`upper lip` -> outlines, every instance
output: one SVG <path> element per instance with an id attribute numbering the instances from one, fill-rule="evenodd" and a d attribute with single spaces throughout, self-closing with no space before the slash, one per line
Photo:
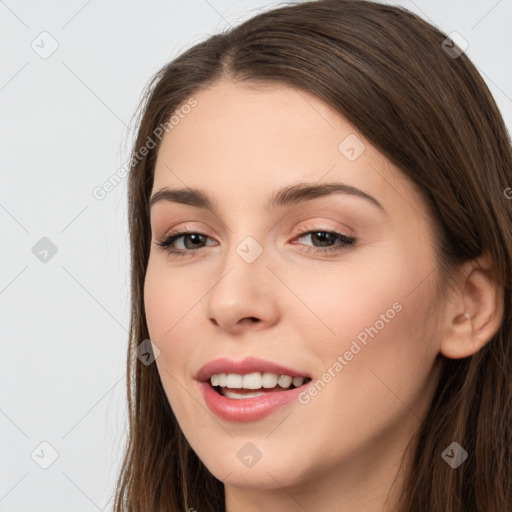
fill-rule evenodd
<path id="1" fill-rule="evenodd" d="M 195 377 L 199 382 L 207 382 L 213 374 L 219 374 L 223 373 L 228 374 L 239 374 L 243 375 L 255 372 L 264 372 L 273 373 L 279 375 L 287 375 L 291 377 L 312 377 L 306 372 L 289 368 L 273 362 L 254 357 L 247 357 L 239 361 L 231 360 L 227 358 L 219 358 L 211 361 L 200 368 Z"/>

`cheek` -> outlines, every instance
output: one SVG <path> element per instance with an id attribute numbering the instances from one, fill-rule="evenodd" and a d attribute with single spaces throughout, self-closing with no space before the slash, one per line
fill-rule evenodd
<path id="1" fill-rule="evenodd" d="M 387 260 L 374 262 L 370 265 L 363 263 L 337 265 L 328 270 L 313 270 L 304 275 L 289 276 L 292 289 L 299 300 L 291 299 L 286 306 L 286 314 L 295 313 L 294 321 L 309 325 L 312 334 L 316 332 L 314 339 L 316 347 L 321 335 L 321 347 L 327 352 L 342 348 L 344 341 L 355 338 L 358 334 L 363 333 L 360 338 L 364 340 L 364 331 L 377 324 L 378 331 L 383 330 L 399 316 L 407 316 L 397 310 L 403 310 L 413 296 L 408 294 L 415 286 L 413 276 L 404 274 L 404 264 L 397 261 Z M 398 277 L 389 268 L 402 268 L 402 273 Z"/>
<path id="2" fill-rule="evenodd" d="M 318 399 L 325 404 L 338 402 L 341 395 L 347 408 L 337 412 L 345 422 L 356 410 L 363 416 L 370 414 L 380 418 L 384 422 L 396 416 L 404 408 L 403 403 L 422 406 L 422 391 L 433 377 L 433 368 L 439 347 L 434 333 L 435 319 L 429 318 L 428 307 L 434 300 L 434 274 L 423 281 L 418 276 L 425 277 L 410 265 L 396 260 L 398 272 L 386 271 L 386 265 L 377 264 L 371 269 L 367 266 L 361 274 L 354 269 L 344 275 L 343 281 L 332 278 L 337 289 L 328 296 L 317 295 L 318 312 L 333 331 L 312 349 L 325 366 L 324 372 L 334 373 L 337 377 L 330 379 L 333 384 L 327 384 L 324 398 Z M 328 380 L 331 376 L 324 374 L 324 380 Z M 352 411 L 346 418 L 347 411 Z"/>
<path id="3" fill-rule="evenodd" d="M 197 340 L 202 338 L 198 332 L 197 313 L 195 309 L 200 307 L 199 301 L 204 294 L 204 285 L 198 280 L 188 277 L 188 273 L 184 271 L 171 271 L 163 264 L 158 261 L 150 261 L 148 267 L 144 284 L 144 296 L 145 312 L 150 340 L 158 346 L 161 355 L 155 361 L 169 402 L 176 416 L 182 419 L 189 416 L 193 418 L 194 411 L 190 411 L 189 395 L 182 390 L 190 385 L 189 379 L 192 369 L 189 365 L 189 361 L 197 361 L 201 354 L 196 353 L 201 347 Z"/>
<path id="4" fill-rule="evenodd" d="M 176 416 L 182 424 L 191 425 L 197 420 L 197 402 L 190 399 L 190 391 L 184 392 L 185 389 L 194 390 L 195 383 L 191 376 L 197 368 L 197 362 L 204 360 L 205 349 L 209 344 L 208 337 L 210 333 L 208 322 L 204 314 L 204 300 L 207 300 L 206 294 L 212 285 L 209 279 L 213 273 L 206 268 L 202 270 L 185 266 L 171 268 L 164 258 L 149 259 L 144 285 L 144 294 L 145 312 L 150 339 L 158 346 L 160 353 L 156 363 L 168 400 Z"/>
<path id="5" fill-rule="evenodd" d="M 176 344 L 169 344 L 166 340 L 179 340 L 187 330 L 192 330 L 196 324 L 190 321 L 190 317 L 194 315 L 194 307 L 199 307 L 199 302 L 204 293 L 204 285 L 184 270 L 169 271 L 164 262 L 154 261 L 150 259 L 144 284 L 144 305 L 150 338 L 159 345 L 160 349 L 167 350 Z"/>
<path id="6" fill-rule="evenodd" d="M 327 449 L 319 440 L 315 450 L 334 465 L 344 452 L 345 456 L 363 443 L 378 447 L 383 437 L 395 429 L 405 428 L 415 422 L 428 405 L 432 385 L 435 381 L 434 365 L 437 351 L 433 331 L 422 328 L 433 323 L 427 316 L 427 306 L 433 299 L 433 275 L 419 286 L 414 270 L 402 265 L 399 279 L 376 264 L 375 269 L 362 268 L 359 274 L 354 267 L 351 272 L 331 276 L 302 284 L 304 302 L 314 305 L 314 311 L 329 328 L 313 329 L 302 321 L 302 347 L 312 361 L 321 361 L 316 379 L 301 403 L 305 404 L 302 418 L 295 428 L 312 420 L 317 430 L 324 433 L 321 439 L 340 439 L 339 444 L 333 443 Z M 329 294 L 321 287 L 327 282 L 331 283 Z"/>
<path id="7" fill-rule="evenodd" d="M 434 273 L 428 274 L 432 269 L 431 260 L 418 254 L 415 259 L 404 251 L 396 250 L 370 262 L 361 261 L 335 267 L 328 271 L 310 272 L 307 277 L 293 278 L 294 292 L 311 308 L 309 312 L 301 305 L 295 306 L 296 315 L 291 321 L 301 326 L 303 348 L 312 355 L 312 360 L 322 361 L 324 368 L 319 368 L 327 381 L 330 377 L 323 372 L 333 372 L 337 378 L 329 380 L 337 383 L 332 386 L 333 393 L 343 393 L 348 389 L 359 404 L 375 398 L 376 405 L 382 395 L 396 399 L 379 377 L 398 393 L 412 397 L 428 380 L 439 349 L 435 334 L 435 318 L 430 318 L 429 307 L 435 300 Z"/>

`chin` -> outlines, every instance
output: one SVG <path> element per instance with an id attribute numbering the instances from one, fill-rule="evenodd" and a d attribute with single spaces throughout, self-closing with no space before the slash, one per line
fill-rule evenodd
<path id="1" fill-rule="evenodd" d="M 201 458 L 202 462 L 214 477 L 221 481 L 226 485 L 239 488 L 256 489 L 272 489 L 284 487 L 292 487 L 308 480 L 308 472 L 303 468 L 298 467 L 296 461 L 291 457 L 288 459 L 282 457 L 283 452 L 276 452 L 275 455 L 267 456 L 267 461 L 263 455 L 252 467 L 248 467 L 236 457 L 237 448 L 234 457 L 226 456 L 226 451 L 218 456 L 223 458 L 221 459 L 210 456 L 207 460 Z"/>

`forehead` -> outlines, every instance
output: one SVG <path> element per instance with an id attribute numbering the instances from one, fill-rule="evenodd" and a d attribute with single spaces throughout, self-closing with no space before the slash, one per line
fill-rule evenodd
<path id="1" fill-rule="evenodd" d="M 192 95 L 197 103 L 163 138 L 156 161 L 153 191 L 166 187 L 182 188 L 187 186 L 204 189 L 221 202 L 237 202 L 241 205 L 263 204 L 274 190 L 300 182 L 320 183 L 338 181 L 363 190 L 391 209 L 408 207 L 417 210 L 422 208 L 420 195 L 411 182 L 379 152 L 341 115 L 325 103 L 310 93 L 280 84 L 239 84 L 223 81 Z"/>

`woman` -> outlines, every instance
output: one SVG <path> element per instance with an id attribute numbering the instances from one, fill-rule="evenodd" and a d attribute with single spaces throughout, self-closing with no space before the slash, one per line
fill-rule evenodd
<path id="1" fill-rule="evenodd" d="M 128 357 L 129 441 L 116 495 L 116 511 L 307 511 L 483 512 L 512 510 L 512 391 L 511 282 L 512 234 L 511 203 L 506 192 L 512 184 L 512 151 L 507 131 L 492 95 L 466 55 L 440 31 L 405 9 L 357 0 L 322 0 L 274 9 L 192 47 L 163 68 L 150 83 L 141 110 L 129 181 L 129 216 L 132 259 L 132 320 Z"/>

